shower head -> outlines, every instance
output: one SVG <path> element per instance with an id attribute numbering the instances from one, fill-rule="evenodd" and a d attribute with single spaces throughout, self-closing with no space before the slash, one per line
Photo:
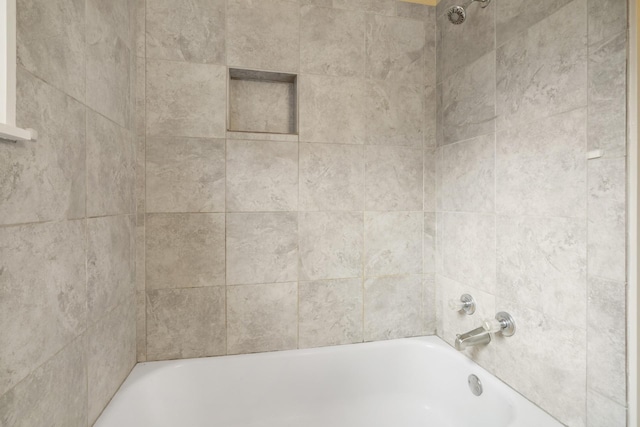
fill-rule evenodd
<path id="1" fill-rule="evenodd" d="M 482 3 L 482 8 L 486 8 L 489 4 L 491 0 L 471 0 L 461 6 L 457 5 L 450 7 L 447 11 L 447 16 L 449 20 L 452 24 L 458 25 L 463 23 L 466 19 L 466 9 L 474 2 L 478 2 Z"/>

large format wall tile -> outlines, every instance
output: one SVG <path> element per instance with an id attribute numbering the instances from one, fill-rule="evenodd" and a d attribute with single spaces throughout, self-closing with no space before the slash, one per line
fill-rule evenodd
<path id="1" fill-rule="evenodd" d="M 438 209 L 446 211 L 493 212 L 494 208 L 495 184 L 495 134 L 491 134 L 442 147 L 442 158 L 437 162 L 439 196 Z"/>
<path id="2" fill-rule="evenodd" d="M 346 9 L 360 10 L 371 13 L 391 16 L 395 14 L 396 0 L 333 0 L 333 7 L 337 8 Z"/>
<path id="3" fill-rule="evenodd" d="M 113 216 L 88 219 L 87 224 L 87 303 L 89 313 L 89 319 L 94 322 L 101 318 L 116 306 L 135 297 L 134 232 L 134 221 L 132 217 L 126 216 Z"/>
<path id="4" fill-rule="evenodd" d="M 436 176 L 438 163 L 441 161 L 441 149 L 424 148 L 423 175 L 423 207 L 425 212 L 436 212 L 437 186 L 436 188 L 437 182 Z"/>
<path id="5" fill-rule="evenodd" d="M 424 47 L 426 40 L 424 23 L 417 21 L 396 17 L 368 14 L 366 25 L 366 74 L 367 78 L 400 81 L 406 84 L 424 84 Z"/>
<path id="6" fill-rule="evenodd" d="M 173 288 L 190 288 L 195 287 L 218 286 L 225 284 L 225 218 L 223 214 L 184 213 L 186 214 L 148 214 L 146 224 L 146 290 Z"/>
<path id="7" fill-rule="evenodd" d="M 226 354 L 225 307 L 225 287 L 214 287 L 156 290 L 147 292 L 147 359 L 151 360 L 202 357 Z"/>
<path id="8" fill-rule="evenodd" d="M 439 82 L 445 79 L 461 68 L 474 62 L 481 57 L 495 49 L 495 19 L 496 1 L 491 2 L 486 8 L 481 8 L 479 4 L 473 5 L 467 9 L 467 18 L 463 25 L 455 25 L 450 23 L 444 11 L 451 5 L 456 4 L 456 0 L 443 0 L 438 4 L 437 33 L 437 77 Z"/>
<path id="9" fill-rule="evenodd" d="M 298 221 L 296 212 L 286 213 L 230 213 L 226 215 L 226 232 L 227 236 L 226 249 L 226 258 L 227 284 L 249 284 L 297 281 L 298 251 Z"/>
<path id="10" fill-rule="evenodd" d="M 514 303 L 497 298 L 496 309 L 510 313 L 516 320 L 519 331 L 524 333 L 517 333 L 511 337 L 495 339 L 491 344 L 495 350 L 495 359 L 500 363 L 494 363 L 493 371 L 501 379 L 509 384 L 536 404 L 567 426 L 585 426 L 586 394 L 586 334 L 585 330 L 545 316 L 518 303 Z M 521 362 L 526 360 L 526 366 Z"/>
<path id="11" fill-rule="evenodd" d="M 293 349 L 297 348 L 297 340 L 298 300 L 297 283 L 285 283 L 231 286 L 227 288 L 228 299 L 227 304 L 228 317 L 227 321 L 228 353 L 232 354 Z"/>
<path id="12" fill-rule="evenodd" d="M 18 0 L 17 5 L 17 59 L 18 63 L 37 76 L 78 100 L 85 101 L 85 0 Z"/>
<path id="13" fill-rule="evenodd" d="M 79 218 L 85 215 L 85 108 L 81 104 L 38 79 L 19 67 L 17 93 L 17 120 L 18 126 L 37 129 L 39 134 L 37 144 L 27 142 L 14 144 L 0 143 L 0 224 L 9 224 Z"/>
<path id="14" fill-rule="evenodd" d="M 424 215 L 423 244 L 423 272 L 424 274 L 436 272 L 436 266 L 435 262 L 436 252 L 436 237 L 437 239 L 436 230 L 436 213 L 425 212 Z"/>
<path id="15" fill-rule="evenodd" d="M 586 105 L 587 57 L 586 37 L 587 33 L 586 12 L 586 0 L 576 0 L 497 49 L 497 87 L 496 91 L 497 129 L 518 125 Z"/>
<path id="16" fill-rule="evenodd" d="M 85 227 L 82 221 L 69 221 L 64 222 L 0 228 L 0 322 L 3 326 L 2 337 L 3 344 L 0 348 L 0 360 L 3 367 L 0 371 L 0 395 L 5 393 L 85 330 L 86 326 Z"/>
<path id="17" fill-rule="evenodd" d="M 178 136 L 212 138 L 224 138 L 226 131 L 226 67 L 217 65 L 181 63 L 182 62 L 148 60 L 147 66 L 146 109 L 147 135 Z"/>
<path id="18" fill-rule="evenodd" d="M 626 401 L 626 332 L 625 321 L 626 295 L 624 282 L 612 282 L 597 278 L 589 278 L 589 289 L 587 325 L 587 386 L 608 398 L 621 405 L 625 405 Z"/>
<path id="19" fill-rule="evenodd" d="M 308 280 L 341 278 L 362 277 L 363 227 L 363 212 L 307 212 L 299 214 L 299 251 L 300 255 L 299 270 L 300 280 Z"/>
<path id="20" fill-rule="evenodd" d="M 364 40 L 365 26 L 365 13 L 320 7 L 303 7 L 301 11 L 300 56 L 300 68 L 303 73 L 344 76 L 363 77 L 365 62 L 365 44 Z"/>
<path id="21" fill-rule="evenodd" d="M 496 256 L 495 237 L 496 231 L 495 216 L 491 214 L 459 213 L 438 213 L 437 226 L 438 232 L 437 236 L 439 272 L 445 276 L 454 280 L 471 285 L 483 291 L 493 293 L 495 289 L 496 267 Z"/>
<path id="22" fill-rule="evenodd" d="M 365 146 L 365 209 L 372 211 L 415 211 L 422 210 L 423 206 L 422 198 L 423 194 L 423 167 L 422 150 L 404 147 Z"/>
<path id="23" fill-rule="evenodd" d="M 425 89 L 423 85 L 413 85 L 399 84 L 395 82 L 369 81 L 367 85 L 366 106 L 366 140 L 367 144 L 386 145 L 402 145 L 418 147 L 422 147 L 424 132 L 425 102 Z"/>
<path id="24" fill-rule="evenodd" d="M 299 286 L 299 348 L 346 344 L 362 342 L 363 338 L 363 296 L 362 279 L 347 279 L 307 282 L 302 282 Z"/>
<path id="25" fill-rule="evenodd" d="M 497 221 L 497 295 L 545 314 L 550 318 L 560 320 L 581 328 L 585 328 L 587 290 L 586 281 L 587 260 L 586 239 L 586 228 L 584 219 L 519 217 L 515 218 L 498 216 Z"/>
<path id="26" fill-rule="evenodd" d="M 458 141 L 493 132 L 495 128 L 495 52 L 491 52 L 444 80 L 442 84 L 442 101 L 441 106 L 442 112 L 443 144 L 449 144 Z"/>
<path id="27" fill-rule="evenodd" d="M 496 152 L 496 209 L 497 213 L 575 217 L 586 217 L 586 109 L 579 109 L 571 112 L 545 119 L 517 128 L 497 133 Z"/>
<path id="28" fill-rule="evenodd" d="M 588 150 L 603 149 L 606 157 L 622 156 L 626 155 L 626 108 L 627 88 L 626 77 L 627 60 L 626 56 L 627 48 L 627 34 L 623 31 L 611 40 L 599 46 L 590 49 L 589 53 L 588 98 L 589 103 L 588 114 Z"/>
<path id="29" fill-rule="evenodd" d="M 232 212 L 255 211 L 263 212 L 268 211 L 296 211 L 298 206 L 298 143 L 285 142 L 228 140 L 227 145 L 226 206 L 228 211 Z"/>
<path id="30" fill-rule="evenodd" d="M 225 0 L 146 0 L 146 57 L 152 59 L 160 59 L 201 63 L 225 64 L 225 33 L 226 17 L 225 12 L 226 4 Z M 137 30 L 144 32 L 145 28 Z"/>
<path id="31" fill-rule="evenodd" d="M 151 137 L 146 139 L 146 212 L 225 212 L 225 141 L 220 139 L 203 139 L 172 137 Z"/>
<path id="32" fill-rule="evenodd" d="M 300 191 L 299 210 L 304 211 L 327 211 L 334 210 L 351 211 L 362 210 L 364 205 L 364 157 L 363 146 L 338 144 L 309 144 L 305 143 L 299 145 L 299 167 Z"/>
<path id="33" fill-rule="evenodd" d="M 87 363 L 88 387 L 88 410 L 89 424 L 94 422 L 118 389 L 136 363 L 136 304 L 134 299 L 130 299 L 116 308 L 102 319 L 94 326 L 87 331 L 88 341 Z"/>
<path id="34" fill-rule="evenodd" d="M 132 133 L 93 111 L 87 110 L 87 117 L 87 216 L 99 216 L 113 214 L 128 214 L 134 212 L 135 156 Z"/>
<path id="35" fill-rule="evenodd" d="M 626 177 L 626 161 L 624 157 L 610 159 L 598 159 L 590 160 L 588 166 L 589 195 L 588 204 L 588 243 L 589 247 L 588 270 L 590 276 L 596 276 L 622 282 L 626 281 Z"/>
<path id="36" fill-rule="evenodd" d="M 422 212 L 365 212 L 365 264 L 364 271 L 366 277 L 409 274 L 422 274 L 422 229 L 424 220 Z"/>
<path id="37" fill-rule="evenodd" d="M 364 284 L 364 340 L 369 341 L 408 337 L 420 335 L 422 331 L 422 276 L 404 276 L 367 279 Z"/>
<path id="38" fill-rule="evenodd" d="M 495 0 L 497 5 L 496 9 L 496 37 L 497 45 L 500 46 L 513 38 L 522 32 L 556 12 L 561 8 L 568 4 L 574 0 L 539 0 L 535 1 L 521 0 Z"/>
<path id="39" fill-rule="evenodd" d="M 87 27 L 86 40 L 86 102 L 88 106 L 122 126 L 127 128 L 131 128 L 132 107 L 131 103 L 132 61 L 131 42 L 129 32 L 129 9 L 127 0 L 121 0 L 106 2 L 98 0 L 87 0 L 86 7 Z"/>
<path id="40" fill-rule="evenodd" d="M 89 425 L 87 417 L 87 372 L 86 339 L 81 336 L 37 368 L 15 387 L 0 397 L 0 425 L 15 427 L 46 426 L 59 427 L 84 427 Z"/>
<path id="41" fill-rule="evenodd" d="M 299 3 L 286 0 L 227 0 L 227 65 L 236 66 L 259 69 L 296 72 L 299 66 L 299 30 Z"/>
<path id="42" fill-rule="evenodd" d="M 587 408 L 587 427 L 616 426 L 625 426 L 627 419 L 627 410 L 625 405 L 621 405 L 616 403 L 594 391 L 587 389 L 587 400 L 586 404 Z"/>
<path id="43" fill-rule="evenodd" d="M 365 135 L 366 114 L 363 108 L 366 94 L 364 81 L 360 79 L 339 77 L 304 75 L 299 78 L 299 85 L 300 140 L 307 142 L 343 143 L 358 144 L 364 143 Z"/>
<path id="44" fill-rule="evenodd" d="M 589 32 L 588 41 L 590 46 L 596 45 L 608 40 L 617 34 L 626 30 L 628 25 L 627 20 L 627 2 L 619 0 L 587 0 L 588 4 L 588 22 Z"/>

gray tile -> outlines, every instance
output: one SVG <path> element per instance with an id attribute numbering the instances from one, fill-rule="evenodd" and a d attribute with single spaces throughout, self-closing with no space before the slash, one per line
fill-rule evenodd
<path id="1" fill-rule="evenodd" d="M 586 112 L 584 108 L 509 130 L 497 133 L 496 150 L 496 209 L 497 213 L 573 217 L 578 218 L 586 216 Z"/>
<path id="2" fill-rule="evenodd" d="M 395 2 L 397 10 L 396 13 L 397 16 L 416 20 L 425 21 L 431 24 L 433 29 L 435 29 L 435 20 L 436 8 L 425 4 L 413 3 L 400 0 Z"/>
<path id="3" fill-rule="evenodd" d="M 182 0 L 178 1 L 168 0 L 146 0 L 146 57 L 152 59 L 160 59 L 201 63 L 225 64 L 225 31 L 226 17 L 225 12 L 226 4 L 225 0 Z M 140 29 L 137 31 L 145 31 L 145 28 Z"/>
<path id="4" fill-rule="evenodd" d="M 227 211 L 234 212 L 261 211 L 292 211 L 297 210 L 298 202 L 298 143 L 286 142 L 229 140 L 227 144 L 227 165 L 226 188 Z"/>
<path id="5" fill-rule="evenodd" d="M 497 129 L 518 125 L 586 105 L 587 100 L 585 88 L 587 80 L 586 7 L 586 0 L 576 0 L 514 38 L 497 49 L 497 87 L 496 91 Z"/>
<path id="6" fill-rule="evenodd" d="M 131 64 L 132 56 L 129 31 L 129 9 L 127 0 L 120 0 L 109 2 L 104 2 L 97 0 L 88 0 L 86 4 L 87 29 L 86 40 L 87 45 L 86 60 L 86 100 L 87 106 L 104 115 L 121 126 L 129 129 L 131 122 L 131 90 L 130 86 L 132 81 Z"/>
<path id="7" fill-rule="evenodd" d="M 146 228 L 146 290 L 174 288 L 185 288 L 215 286 L 221 286 L 225 284 L 225 215 L 220 213 L 208 214 L 187 213 L 183 214 L 148 214 Z"/>
<path id="8" fill-rule="evenodd" d="M 618 427 L 626 425 L 627 417 L 627 412 L 625 406 L 616 403 L 602 396 L 598 393 L 588 389 L 587 392 L 587 427 Z"/>
<path id="9" fill-rule="evenodd" d="M 225 212 L 225 141 L 221 139 L 201 139 L 174 137 L 149 137 L 146 142 L 146 212 Z"/>
<path id="10" fill-rule="evenodd" d="M 299 288 L 299 323 L 299 347 L 303 348 L 354 343 L 363 341 L 363 291 L 361 279 L 342 279 L 338 280 L 318 281 L 300 283 Z"/>
<path id="11" fill-rule="evenodd" d="M 135 132 L 138 137 L 143 137 L 146 133 L 146 111 L 145 107 L 146 97 L 146 61 L 142 58 L 136 58 L 136 70 L 135 101 Z"/>
<path id="12" fill-rule="evenodd" d="M 406 84 L 424 84 L 424 46 L 426 41 L 425 28 L 422 22 L 402 18 L 368 14 L 366 25 L 366 78 L 400 81 Z"/>
<path id="13" fill-rule="evenodd" d="M 498 216 L 497 221 L 497 293 L 502 298 L 519 303 L 544 314 L 548 317 L 568 323 L 580 328 L 585 328 L 587 287 L 586 282 L 587 257 L 586 238 L 586 227 L 583 219 L 519 217 L 515 218 Z"/>
<path id="14" fill-rule="evenodd" d="M 598 159 L 590 160 L 588 166 L 589 195 L 588 204 L 588 246 L 589 250 L 588 265 L 589 275 L 624 282 L 626 277 L 626 159 L 622 157 L 611 159 Z"/>
<path id="15" fill-rule="evenodd" d="M 437 238 L 436 231 L 436 213 L 424 213 L 423 261 L 423 274 L 431 273 L 435 273 L 436 269 L 435 259 L 436 253 L 436 242 Z"/>
<path id="16" fill-rule="evenodd" d="M 587 321 L 587 384 L 589 388 L 620 405 L 626 405 L 626 318 L 625 313 L 626 295 L 624 282 L 612 282 L 602 279 L 589 277 L 589 283 Z"/>
<path id="17" fill-rule="evenodd" d="M 362 210 L 364 205 L 364 154 L 362 146 L 337 144 L 305 144 L 299 144 L 300 204 L 300 211 L 331 211 L 335 210 L 346 211 Z"/>
<path id="18" fill-rule="evenodd" d="M 362 276 L 363 229 L 363 212 L 308 212 L 299 214 L 299 274 L 300 280 L 309 280 L 360 277 Z"/>
<path id="19" fill-rule="evenodd" d="M 366 129 L 366 114 L 363 108 L 366 93 L 365 82 L 360 79 L 340 77 L 303 75 L 299 78 L 300 120 L 300 141 L 313 142 L 364 144 Z"/>
<path id="20" fill-rule="evenodd" d="M 433 148 L 437 146 L 437 142 L 438 137 L 437 133 L 438 129 L 438 115 L 440 109 L 440 115 L 442 109 L 438 108 L 443 104 L 438 104 L 437 91 L 435 86 L 425 86 L 424 113 L 424 131 L 423 142 L 425 148 Z"/>
<path id="21" fill-rule="evenodd" d="M 228 213 L 226 217 L 227 250 L 226 257 L 227 284 L 248 284 L 297 281 L 298 251 L 298 226 L 297 213 Z"/>
<path id="22" fill-rule="evenodd" d="M 134 213 L 135 161 L 135 148 L 132 133 L 91 110 L 87 110 L 86 140 L 87 160 L 87 216 L 97 216 Z"/>
<path id="23" fill-rule="evenodd" d="M 365 146 L 365 169 L 366 173 L 365 184 L 365 210 L 387 211 L 389 210 L 398 211 L 422 210 L 423 180 L 422 150 L 404 147 Z"/>
<path id="24" fill-rule="evenodd" d="M 497 299 L 495 308 L 509 313 L 515 318 L 520 333 L 507 338 L 497 336 L 490 345 L 495 351 L 494 356 L 500 363 L 495 364 L 494 374 L 565 425 L 580 426 L 585 425 L 586 411 L 586 334 L 585 330 L 545 316 L 520 304 Z M 522 360 L 527 360 L 527 366 L 522 366 Z"/>
<path id="25" fill-rule="evenodd" d="M 592 46 L 607 41 L 617 34 L 626 30 L 628 25 L 627 14 L 627 2 L 619 0 L 586 0 L 588 4 L 589 45 Z M 576 1 L 585 1 L 583 0 L 573 0 Z"/>
<path id="26" fill-rule="evenodd" d="M 283 134 L 297 134 L 297 119 L 296 114 L 297 110 L 296 87 L 294 83 L 263 80 L 230 79 L 229 84 L 229 110 L 228 129 L 232 131 Z M 276 139 L 279 135 L 273 135 Z"/>
<path id="27" fill-rule="evenodd" d="M 263 0 L 258 2 L 250 0 L 227 0 L 227 65 L 279 71 L 297 71 L 299 66 L 299 20 L 299 5 L 295 2 L 284 0 Z"/>
<path id="28" fill-rule="evenodd" d="M 437 328 L 437 318 L 436 307 L 437 301 L 436 296 L 435 273 L 425 274 L 423 278 L 422 305 L 423 329 L 421 335 L 435 335 Z"/>
<path id="29" fill-rule="evenodd" d="M 300 57 L 300 72 L 317 74 L 343 76 L 363 77 L 365 64 L 365 44 L 364 40 L 365 28 L 365 13 L 345 10 L 309 6 L 301 8 Z"/>
<path id="30" fill-rule="evenodd" d="M 603 149 L 606 157 L 624 156 L 626 152 L 626 97 L 627 41 L 626 32 L 622 32 L 608 42 L 589 51 L 588 99 L 589 103 L 588 116 L 588 150 Z"/>
<path id="31" fill-rule="evenodd" d="M 146 113 L 147 135 L 196 137 L 209 138 L 224 138 L 226 126 L 225 120 L 226 114 L 226 67 L 217 65 L 184 63 L 169 61 L 147 61 Z"/>
<path id="32" fill-rule="evenodd" d="M 366 277 L 409 274 L 421 274 L 423 261 L 422 257 L 423 231 L 424 216 L 422 212 L 365 212 L 365 258 L 364 271 Z"/>
<path id="33" fill-rule="evenodd" d="M 83 336 L 71 343 L 36 369 L 14 388 L 0 396 L 0 425 L 15 427 L 50 426 L 55 427 L 84 427 L 88 425 L 87 414 L 87 372 L 86 341 Z"/>
<path id="34" fill-rule="evenodd" d="M 225 287 L 206 287 L 201 288 L 155 290 L 147 292 L 147 360 L 156 360 L 201 357 L 220 355 L 226 354 L 225 305 Z"/>
<path id="35" fill-rule="evenodd" d="M 147 350 L 146 345 L 147 341 L 146 314 L 146 293 L 143 289 L 136 292 L 136 358 L 137 362 L 145 362 L 147 359 Z"/>
<path id="36" fill-rule="evenodd" d="M 398 145 L 419 147 L 423 145 L 425 109 L 425 88 L 421 85 L 412 85 L 398 84 L 394 82 L 369 81 L 367 85 L 366 110 L 366 140 L 367 144 L 384 145 Z"/>
<path id="37" fill-rule="evenodd" d="M 483 291 L 491 293 L 495 292 L 496 268 L 496 247 L 495 237 L 496 233 L 495 216 L 491 214 L 463 213 L 439 213 L 437 223 L 437 239 L 439 262 L 441 266 L 438 271 L 447 277 L 462 283 L 471 285 Z"/>
<path id="38" fill-rule="evenodd" d="M 442 158 L 438 165 L 439 172 L 438 177 L 438 209 L 446 211 L 488 212 L 494 212 L 495 182 L 495 134 L 490 134 L 442 147 Z"/>
<path id="39" fill-rule="evenodd" d="M 135 33 L 136 37 L 136 56 L 139 58 L 146 58 L 146 0 L 134 0 L 136 5 Z"/>
<path id="40" fill-rule="evenodd" d="M 364 340 L 369 341 L 408 337 L 420 335 L 422 331 L 422 276 L 401 276 L 397 277 L 391 277 L 368 279 L 364 281 Z"/>
<path id="41" fill-rule="evenodd" d="M 111 399 L 136 363 L 136 305 L 135 300 L 130 300 L 119 306 L 99 321 L 87 331 L 88 342 L 87 363 L 88 387 L 88 410 L 89 424 L 94 422 Z"/>
<path id="42" fill-rule="evenodd" d="M 86 327 L 85 227 L 82 220 L 0 228 L 0 322 L 3 326 L 3 344 L 0 348 L 0 358 L 4 366 L 0 371 L 0 396 L 6 392 L 84 331 Z"/>
<path id="43" fill-rule="evenodd" d="M 491 52 L 444 80 L 442 86 L 442 111 L 443 143 L 447 144 L 494 132 L 495 128 L 495 53 Z"/>
<path id="44" fill-rule="evenodd" d="M 227 304 L 228 317 L 227 324 L 228 354 L 249 353 L 267 351 L 297 349 L 298 299 L 297 282 L 269 284 L 232 286 L 227 288 L 228 299 Z"/>
<path id="45" fill-rule="evenodd" d="M 377 14 L 393 16 L 396 12 L 396 0 L 333 0 L 333 7 L 343 9 L 359 10 Z"/>
<path id="46" fill-rule="evenodd" d="M 423 204 L 425 212 L 436 212 L 437 186 L 436 188 L 437 181 L 436 176 L 437 170 L 437 166 L 441 161 L 441 150 L 428 148 L 424 148 L 423 175 Z"/>
<path id="47" fill-rule="evenodd" d="M 0 224 L 10 224 L 76 218 L 85 216 L 85 108 L 78 102 L 51 87 L 19 67 L 18 71 L 17 98 L 17 120 L 18 126 L 37 129 L 39 133 L 37 144 L 27 142 L 14 144 L 0 143 Z"/>
<path id="48" fill-rule="evenodd" d="M 556 12 L 574 0 L 540 0 L 536 1 L 518 0 L 496 0 L 496 37 L 497 45 L 499 46 L 510 40 L 522 32 Z"/>
<path id="49" fill-rule="evenodd" d="M 445 9 L 457 2 L 453 1 L 442 1 L 438 4 L 437 33 L 437 77 L 439 81 L 447 78 L 461 68 L 470 64 L 495 49 L 495 18 L 496 2 L 492 2 L 485 8 L 479 7 L 479 3 L 467 8 L 467 18 L 463 25 L 454 25 L 449 22 L 447 16 L 441 13 L 441 7 Z"/>
<path id="50" fill-rule="evenodd" d="M 134 298 L 135 291 L 134 236 L 135 231 L 132 217 L 126 216 L 106 217 L 87 219 L 87 302 L 89 313 L 89 319 L 94 322 L 100 319 L 118 305 L 127 300 Z"/>
<path id="51" fill-rule="evenodd" d="M 18 0 L 16 5 L 17 13 L 17 58 L 18 64 L 24 67 L 32 73 L 69 95 L 81 101 L 85 100 L 85 0 Z"/>

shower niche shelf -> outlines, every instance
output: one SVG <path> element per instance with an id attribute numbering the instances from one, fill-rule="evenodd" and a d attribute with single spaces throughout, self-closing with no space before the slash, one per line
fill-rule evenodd
<path id="1" fill-rule="evenodd" d="M 229 68 L 228 99 L 228 116 L 227 130 L 231 133 L 286 135 L 298 135 L 297 98 L 297 75 L 293 74 Z"/>

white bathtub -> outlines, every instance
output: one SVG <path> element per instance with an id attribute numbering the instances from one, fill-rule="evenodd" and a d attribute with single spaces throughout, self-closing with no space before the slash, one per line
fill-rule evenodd
<path id="1" fill-rule="evenodd" d="M 553 427 L 562 425 L 474 363 L 435 337 L 416 338 L 314 349 L 174 361 L 142 363 L 137 365 L 96 423 L 96 427 L 386 427 L 507 427 Z M 468 386 L 468 377 L 471 373 L 480 378 L 485 392 L 479 397 L 472 394 Z"/>

